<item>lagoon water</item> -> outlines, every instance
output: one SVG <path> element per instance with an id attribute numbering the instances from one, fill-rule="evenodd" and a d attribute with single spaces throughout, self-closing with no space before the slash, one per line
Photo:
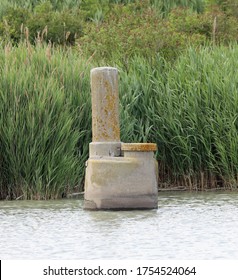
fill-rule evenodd
<path id="1" fill-rule="evenodd" d="M 238 192 L 213 192 L 199 193 L 179 192 L 175 193 L 169 192 L 160 192 L 158 201 L 159 209 L 147 211 L 83 211 L 83 200 L 31 201 L 0 201 L 0 259 L 83 259 L 87 260 L 100 259 L 152 259 L 238 259 Z"/>

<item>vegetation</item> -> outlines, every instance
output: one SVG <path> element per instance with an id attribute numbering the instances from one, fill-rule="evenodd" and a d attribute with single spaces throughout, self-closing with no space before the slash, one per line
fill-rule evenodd
<path id="1" fill-rule="evenodd" d="M 126 125 L 122 129 L 124 141 L 139 141 L 156 142 L 158 146 L 158 155 L 160 166 L 160 186 L 186 186 L 190 189 L 202 189 L 214 187 L 237 188 L 238 164 L 237 160 L 238 138 L 238 125 L 237 118 L 238 98 L 237 94 L 238 90 L 236 82 L 238 78 L 236 69 L 237 65 L 238 45 L 231 47 L 202 48 L 198 51 L 191 48 L 172 65 L 159 58 L 157 60 L 153 67 L 144 60 L 139 58 L 130 61 L 128 72 L 121 72 L 121 100 L 124 111 L 122 111 L 122 123 Z"/>
<path id="2" fill-rule="evenodd" d="M 237 92 L 238 42 L 238 6 L 236 0 L 172 0 L 168 1 L 140 0 L 94 0 L 82 1 L 70 0 L 66 1 L 56 0 L 47 1 L 33 0 L 22 1 L 8 0 L 0 3 L 0 76 L 0 153 L 1 157 L 0 176 L 0 199 L 14 199 L 21 196 L 28 199 L 48 199 L 63 197 L 69 192 L 82 190 L 84 177 L 84 165 L 88 155 L 88 145 L 91 140 L 91 107 L 89 77 L 89 70 L 95 66 L 111 65 L 120 68 L 120 82 L 121 138 L 123 142 L 154 142 L 158 143 L 159 177 L 160 188 L 171 186 L 185 186 L 190 189 L 200 190 L 220 187 L 232 189 L 238 187 L 238 161 L 236 156 L 238 151 Z"/>
<path id="3" fill-rule="evenodd" d="M 94 54 L 94 59 L 100 61 L 103 57 L 106 62 L 110 63 L 117 59 L 127 59 L 136 54 L 146 57 L 154 57 L 158 52 L 167 59 L 174 60 L 182 52 L 187 49 L 188 44 L 192 44 L 194 47 L 210 43 L 221 44 L 228 44 L 232 41 L 238 42 L 238 28 L 237 24 L 238 10 L 238 5 L 235 0 L 163 0 L 86 0 L 77 1 L 73 0 L 64 1 L 60 0 L 34 0 L 22 1 L 10 0 L 1 2 L 0 27 L 0 37 L 6 45 L 9 41 L 16 45 L 25 38 L 25 30 L 28 30 L 28 38 L 33 44 L 40 39 L 55 45 L 70 45 L 79 47 L 85 57 Z"/>
<path id="4" fill-rule="evenodd" d="M 23 194 L 25 198 L 53 198 L 62 196 L 74 187 L 80 187 L 84 171 L 84 166 L 88 152 L 88 144 L 91 138 L 91 115 L 89 82 L 88 81 L 89 63 L 69 49 L 65 52 L 53 49 L 49 46 L 42 46 L 38 45 L 34 47 L 22 44 L 16 48 L 9 45 L 0 51 L 0 73 L 1 77 L 0 84 L 0 137 L 1 159 L 0 177 L 1 183 L 1 197 L 16 197 Z"/>

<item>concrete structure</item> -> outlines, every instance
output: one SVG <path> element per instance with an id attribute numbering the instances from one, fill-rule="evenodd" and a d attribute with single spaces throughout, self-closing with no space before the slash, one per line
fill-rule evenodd
<path id="1" fill-rule="evenodd" d="M 150 209 L 157 208 L 158 165 L 154 158 L 154 152 L 157 148 L 156 144 L 150 143 L 120 143 L 119 109 L 118 84 L 118 72 L 116 68 L 106 67 L 91 69 L 92 114 L 93 141 L 89 147 L 90 154 L 86 166 L 84 208 L 92 210 L 107 209 L 113 209 L 117 210 L 128 209 Z"/>

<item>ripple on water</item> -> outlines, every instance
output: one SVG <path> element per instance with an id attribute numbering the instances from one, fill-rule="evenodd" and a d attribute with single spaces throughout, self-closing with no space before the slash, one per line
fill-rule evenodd
<path id="1" fill-rule="evenodd" d="M 238 258 L 238 243 L 237 239 L 238 229 L 237 211 L 238 207 L 238 193 L 159 193 L 158 210 L 144 211 L 86 211 L 82 210 L 83 200 L 35 201 L 20 201 L 0 202 L 0 259 L 7 259 L 234 259 Z"/>

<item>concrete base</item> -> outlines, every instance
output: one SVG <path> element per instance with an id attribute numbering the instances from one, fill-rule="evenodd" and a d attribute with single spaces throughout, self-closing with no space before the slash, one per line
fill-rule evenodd
<path id="1" fill-rule="evenodd" d="M 157 208 L 158 193 L 157 188 L 157 181 L 158 167 L 157 163 L 153 157 L 153 152 L 141 152 L 137 153 L 133 152 L 133 158 L 128 154 L 124 157 L 107 157 L 97 158 L 99 157 L 90 158 L 87 162 L 85 185 L 85 199 L 84 208 L 91 210 L 108 209 L 115 210 L 138 209 L 152 209 Z"/>
<path id="2" fill-rule="evenodd" d="M 90 158 L 93 157 L 93 158 L 96 157 L 118 157 L 121 155 L 121 142 L 91 142 L 89 146 L 89 150 Z"/>
<path id="3" fill-rule="evenodd" d="M 89 147 L 90 154 L 87 163 L 85 183 L 85 209 L 97 210 L 102 209 L 120 210 L 127 209 L 150 209 L 157 208 L 157 173 L 158 168 L 157 163 L 153 158 L 154 152 L 157 148 L 156 143 L 120 143 L 119 107 L 118 80 L 118 69 L 110 67 L 99 67 L 91 70 L 92 116 L 92 132 L 93 140 Z"/>

